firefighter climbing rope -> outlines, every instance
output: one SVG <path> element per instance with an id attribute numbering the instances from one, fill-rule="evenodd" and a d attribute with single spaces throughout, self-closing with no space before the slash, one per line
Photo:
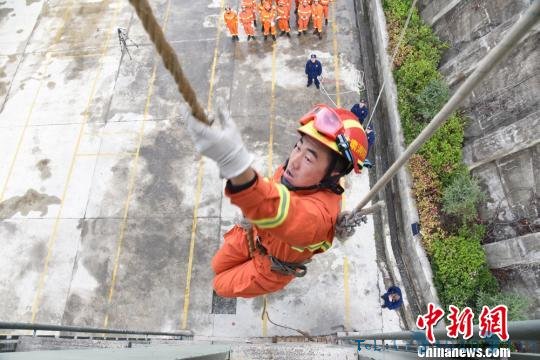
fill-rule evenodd
<path id="1" fill-rule="evenodd" d="M 480 61 L 472 73 L 461 85 L 432 120 L 383 175 L 354 209 L 349 213 L 342 213 L 337 222 L 341 224 L 347 224 L 347 234 L 352 235 L 351 224 L 355 225 L 362 223 L 362 218 L 358 215 L 363 209 L 406 163 L 413 154 L 445 123 L 448 118 L 471 93 L 476 86 L 494 69 L 496 64 L 502 60 L 520 41 L 533 26 L 538 22 L 540 15 L 540 0 L 535 0 L 519 20 L 505 35 L 501 41 Z M 162 30 L 155 18 L 151 8 L 146 0 L 129 0 L 132 5 L 160 55 L 166 67 L 173 76 L 180 92 L 190 107 L 194 118 L 206 124 L 210 123 L 204 111 L 197 101 L 196 95 L 184 75 L 176 54 L 165 38 Z M 382 87 L 375 106 L 376 107 L 382 93 Z M 367 127 L 371 121 L 371 117 L 365 125 Z M 399 50 L 397 45 L 394 54 Z M 414 0 L 411 8 L 417 2 Z M 372 113 L 376 112 L 374 107 Z"/>

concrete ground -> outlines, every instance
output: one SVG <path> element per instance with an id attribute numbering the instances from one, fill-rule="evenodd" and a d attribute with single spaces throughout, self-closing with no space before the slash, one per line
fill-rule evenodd
<path id="1" fill-rule="evenodd" d="M 0 255 L 0 321 L 26 322 L 168 331 L 187 328 L 202 336 L 229 337 L 298 335 L 261 318 L 263 298 L 224 301 L 212 295 L 210 260 L 221 243 L 221 236 L 232 224 L 239 213 L 222 194 L 223 183 L 214 164 L 198 156 L 184 130 L 184 102 L 127 0 L 25 0 L 5 0 L 0 2 L 0 237 L 3 246 Z M 232 42 L 221 20 L 219 0 L 190 2 L 151 0 L 151 4 L 202 106 L 211 109 L 219 98 L 227 102 L 249 149 L 256 154 L 255 167 L 266 176 L 285 160 L 296 138 L 297 118 L 319 102 L 349 107 L 357 100 L 362 70 L 352 0 L 334 1 L 322 41 L 314 35 L 279 37 L 276 43 L 262 41 L 259 27 L 257 41 L 247 43 L 241 30 L 239 43 Z M 377 265 L 372 218 L 346 243 L 335 242 L 332 249 L 314 259 L 305 278 L 293 281 L 284 291 L 266 297 L 271 321 L 317 335 L 331 333 L 344 328 L 364 332 L 399 331 L 398 313 L 380 309 L 380 296 L 383 292 L 383 274 Z M 316 53 L 323 64 L 324 87 L 330 96 L 305 85 L 304 65 L 311 53 Z M 344 207 L 351 209 L 369 189 L 368 172 L 347 178 Z M 121 54 L 116 28 L 125 27 L 132 41 L 128 53 Z"/>

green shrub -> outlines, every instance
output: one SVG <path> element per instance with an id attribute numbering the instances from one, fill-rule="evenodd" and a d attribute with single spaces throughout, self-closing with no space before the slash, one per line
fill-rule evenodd
<path id="1" fill-rule="evenodd" d="M 449 98 L 449 89 L 445 82 L 438 79 L 436 79 L 429 82 L 419 95 L 415 99 L 418 106 L 418 112 L 422 120 L 428 122 L 435 116 Z"/>
<path id="2" fill-rule="evenodd" d="M 462 119 L 457 116 L 451 116 L 444 125 L 440 127 L 430 139 L 424 144 L 420 150 L 420 154 L 426 158 L 433 168 L 441 180 L 444 186 L 448 186 L 451 182 L 456 172 L 461 172 L 462 168 L 462 147 L 464 132 Z"/>
<path id="3" fill-rule="evenodd" d="M 434 64 L 430 61 L 426 59 L 414 59 L 411 57 L 405 60 L 402 66 L 398 69 L 394 71 L 394 75 L 398 89 L 407 96 L 411 96 L 413 99 L 421 93 L 427 85 L 429 83 L 433 80 L 440 80 L 441 76 L 436 69 L 436 64 Z"/>
<path id="4" fill-rule="evenodd" d="M 498 293 L 480 292 L 477 299 L 475 313 L 480 314 L 484 305 L 492 308 L 495 306 L 503 304 L 507 306 L 508 310 L 508 320 L 513 321 L 528 320 L 527 311 L 530 305 L 530 301 L 526 297 L 516 294 L 504 292 Z"/>
<path id="5" fill-rule="evenodd" d="M 414 46 L 415 50 L 411 55 L 416 59 L 425 59 L 431 62 L 436 67 L 438 67 L 442 52 L 444 50 L 449 46 L 445 43 L 441 42 L 429 27 L 423 24 L 418 24 L 417 26 L 408 28 L 406 38 L 408 43 Z"/>
<path id="6" fill-rule="evenodd" d="M 444 306 L 454 305 L 460 307 L 469 306 L 472 308 L 476 307 L 477 296 L 480 291 L 486 291 L 490 293 L 496 290 L 496 281 L 489 271 L 483 249 L 480 244 L 476 239 L 472 239 L 461 236 L 451 236 L 445 239 L 437 239 L 433 244 L 433 249 L 432 264 L 434 271 L 434 278 L 440 299 Z"/>
<path id="7" fill-rule="evenodd" d="M 407 17 L 412 1 L 410 0 L 383 0 L 383 8 L 390 14 L 402 22 L 401 26 L 403 25 Z M 418 23 L 419 19 L 417 11 L 415 10 L 411 19 L 412 23 Z"/>
<path id="8" fill-rule="evenodd" d="M 443 209 L 446 213 L 460 218 L 462 223 L 465 224 L 472 223 L 477 217 L 477 204 L 485 199 L 485 195 L 478 185 L 477 180 L 466 173 L 460 173 L 459 175 L 455 176 L 452 182 L 443 192 Z"/>
<path id="9" fill-rule="evenodd" d="M 423 243 L 431 259 L 434 272 L 434 279 L 442 305 L 470 306 L 474 308 L 477 303 L 478 293 L 493 294 L 498 291 L 498 283 L 490 272 L 480 242 L 485 232 L 484 226 L 471 223 L 476 215 L 476 205 L 481 198 L 475 187 L 469 183 L 464 183 L 463 179 L 470 179 L 468 172 L 462 161 L 462 146 L 464 135 L 464 121 L 460 115 L 452 115 L 440 129 L 423 145 L 418 154 L 410 159 L 409 166 L 413 179 L 413 190 L 419 213 Z M 404 39 L 394 61 L 394 74 L 398 95 L 398 108 L 401 119 L 406 143 L 410 144 L 421 132 L 427 122 L 433 118 L 449 97 L 449 91 L 437 69 L 441 54 L 447 45 L 440 41 L 429 27 L 422 23 L 418 12 L 415 8 Z M 383 4 L 388 27 L 390 51 L 392 52 L 398 41 L 401 30 L 405 23 L 412 0 L 384 0 Z M 449 214 L 458 215 L 467 226 L 458 227 L 448 224 L 444 229 L 440 213 L 443 191 L 447 198 L 445 208 Z M 458 235 L 447 235 L 456 231 Z"/>
<path id="10" fill-rule="evenodd" d="M 441 198 L 441 184 L 430 165 L 421 155 L 414 154 L 409 161 L 409 167 L 413 180 L 413 186 L 412 190 L 416 201 L 421 227 L 422 242 L 428 254 L 431 254 L 432 243 L 437 239 L 445 236 L 444 232 L 442 229 L 439 213 Z"/>

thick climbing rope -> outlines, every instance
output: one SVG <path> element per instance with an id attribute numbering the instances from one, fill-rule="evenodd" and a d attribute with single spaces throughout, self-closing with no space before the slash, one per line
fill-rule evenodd
<path id="1" fill-rule="evenodd" d="M 211 124 L 203 109 L 198 102 L 196 95 L 189 82 L 185 76 L 181 67 L 177 56 L 174 50 L 165 38 L 161 27 L 154 16 L 150 6 L 146 0 L 129 0 L 136 12 L 151 40 L 154 44 L 157 51 L 160 55 L 166 68 L 170 72 L 174 79 L 179 91 L 190 107 L 193 116 L 198 120 L 206 124 Z"/>
<path id="2" fill-rule="evenodd" d="M 520 18 L 507 32 L 499 43 L 492 49 L 487 54 L 477 65 L 471 75 L 467 78 L 430 122 L 383 175 L 360 202 L 353 211 L 347 214 L 342 214 L 346 220 L 338 219 L 338 221 L 352 222 L 357 213 L 361 211 L 366 204 L 382 189 L 407 162 L 412 155 L 445 123 L 449 116 L 457 110 L 459 106 L 472 92 L 482 81 L 487 75 L 496 69 L 495 67 L 513 48 L 517 46 L 527 33 L 540 20 L 540 0 L 535 0 Z"/>

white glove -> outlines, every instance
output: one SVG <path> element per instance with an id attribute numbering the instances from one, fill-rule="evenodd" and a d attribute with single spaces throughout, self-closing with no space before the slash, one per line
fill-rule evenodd
<path id="1" fill-rule="evenodd" d="M 187 120 L 188 128 L 188 132 L 193 141 L 196 148 L 199 153 L 215 161 L 218 165 L 220 170 L 220 174 L 223 178 L 230 179 L 239 175 L 249 168 L 253 160 L 253 155 L 247 151 L 242 140 L 241 135 L 232 119 L 220 110 L 219 117 L 221 129 L 217 128 L 215 124 L 211 127 L 196 120 L 193 116 L 189 115 Z"/>

